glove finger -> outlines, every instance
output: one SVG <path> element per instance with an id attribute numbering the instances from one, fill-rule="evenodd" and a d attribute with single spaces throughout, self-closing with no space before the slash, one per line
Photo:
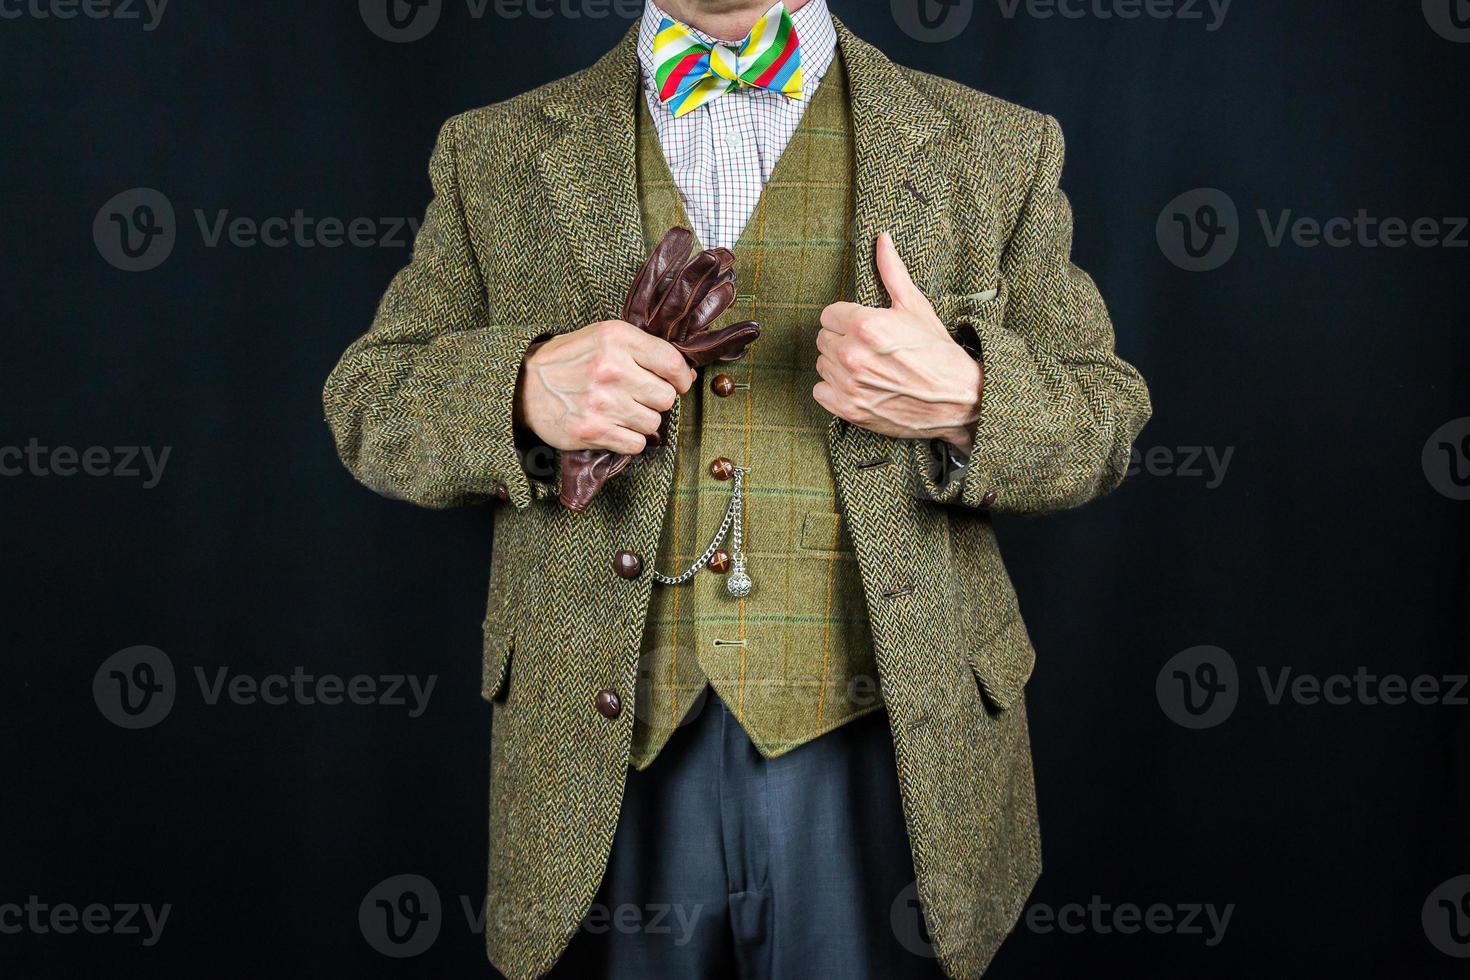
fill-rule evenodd
<path id="1" fill-rule="evenodd" d="M 568 508 L 579 513 L 585 510 L 607 481 L 627 467 L 631 461 L 630 457 L 604 450 L 579 450 L 562 453 L 562 489 L 558 499 Z"/>
<path id="2" fill-rule="evenodd" d="M 675 345 L 692 365 L 700 367 L 717 362 L 736 361 L 744 355 L 749 344 L 758 339 L 761 329 L 759 324 L 753 321 L 746 321 L 713 331 L 704 331 L 693 335 L 684 342 Z"/>
<path id="3" fill-rule="evenodd" d="M 624 320 L 642 328 L 647 328 L 663 281 L 674 273 L 680 265 L 688 260 L 693 243 L 693 234 L 687 228 L 675 227 L 668 230 L 639 271 L 625 298 L 624 307 Z"/>
<path id="4" fill-rule="evenodd" d="M 697 335 L 703 332 L 735 302 L 735 288 L 733 282 L 721 281 L 708 291 L 702 299 L 688 312 L 683 321 L 681 340 L 685 342 L 693 340 Z"/>
<path id="5" fill-rule="evenodd" d="M 676 274 L 673 281 L 652 311 L 649 322 L 655 334 L 673 343 L 683 336 L 683 321 L 691 308 L 701 300 L 709 288 L 715 284 L 719 275 L 718 258 L 706 252 L 701 252 L 684 265 Z"/>

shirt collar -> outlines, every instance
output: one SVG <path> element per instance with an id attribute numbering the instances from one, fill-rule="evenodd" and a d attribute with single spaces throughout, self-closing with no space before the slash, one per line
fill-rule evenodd
<path id="1" fill-rule="evenodd" d="M 801 46 L 804 99 L 810 99 L 835 56 L 837 43 L 836 30 L 826 0 L 810 0 L 791 15 Z M 645 85 L 652 89 L 657 66 L 653 62 L 654 41 L 663 18 L 668 15 L 652 0 L 646 0 L 640 26 L 637 49 Z M 716 39 L 692 27 L 685 25 L 698 39 L 707 44 L 718 43 Z"/>

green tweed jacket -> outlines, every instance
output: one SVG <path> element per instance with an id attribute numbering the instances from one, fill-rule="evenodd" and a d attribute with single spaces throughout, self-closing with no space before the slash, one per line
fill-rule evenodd
<path id="1" fill-rule="evenodd" d="M 466 113 L 446 123 L 429 168 L 435 193 L 409 265 L 393 280 L 369 332 L 350 346 L 328 380 L 323 399 L 340 454 L 357 479 L 376 491 L 435 508 L 481 501 L 498 505 L 484 634 L 484 694 L 492 703 L 489 872 L 486 936 L 491 961 L 512 978 L 535 977 L 553 966 L 593 898 L 608 859 L 628 767 L 633 711 L 607 711 L 609 690 L 631 705 L 662 522 L 669 504 L 679 419 L 672 418 L 669 445 L 634 463 L 580 516 L 557 504 L 555 481 L 532 478 L 512 429 L 512 400 L 524 351 L 533 338 L 614 317 L 645 251 L 636 184 L 635 108 L 640 81 L 632 33 L 591 68 L 503 103 Z M 1064 149 L 1056 120 L 895 64 L 838 24 L 853 109 L 857 299 L 872 306 L 886 302 L 872 259 L 874 237 L 886 229 L 943 318 L 983 359 L 986 383 L 975 451 L 963 479 L 942 480 L 926 444 L 883 437 L 833 419 L 827 441 L 841 512 L 856 553 L 927 926 L 943 968 L 953 977 L 979 977 L 1016 920 L 1040 869 L 1037 817 L 1023 691 L 1035 656 L 991 528 L 992 513 L 1043 513 L 1081 504 L 1117 486 L 1150 407 L 1144 382 L 1113 351 L 1112 325 L 1092 281 L 1070 263 L 1071 213 L 1058 184 Z M 643 555 L 643 573 L 630 581 L 613 572 L 619 549 Z"/>

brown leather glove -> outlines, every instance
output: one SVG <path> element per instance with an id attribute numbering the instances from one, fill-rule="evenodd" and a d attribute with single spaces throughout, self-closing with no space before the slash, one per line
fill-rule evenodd
<path id="1" fill-rule="evenodd" d="M 734 255 L 729 249 L 716 248 L 689 255 L 695 238 L 689 229 L 675 227 L 667 231 L 639 272 L 625 298 L 623 319 L 678 348 L 692 368 L 739 359 L 761 331 L 756 322 L 747 321 L 714 331 L 707 329 L 735 300 Z M 608 480 L 627 467 L 633 458 L 605 450 L 582 450 L 563 452 L 561 502 L 577 513 L 584 510 Z M 661 445 L 665 436 L 662 428 L 648 440 L 650 445 Z"/>

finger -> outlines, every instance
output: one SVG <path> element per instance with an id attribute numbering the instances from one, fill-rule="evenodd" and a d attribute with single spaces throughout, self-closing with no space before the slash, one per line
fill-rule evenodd
<path id="1" fill-rule="evenodd" d="M 646 448 L 647 439 L 644 434 L 622 426 L 610 425 L 602 434 L 591 440 L 587 448 L 606 449 L 619 454 L 632 456 L 639 455 Z"/>
<path id="2" fill-rule="evenodd" d="M 839 395 L 835 388 L 828 381 L 821 381 L 814 385 L 812 392 L 813 399 L 824 409 L 831 414 L 840 418 L 844 417 L 843 412 L 843 404 Z"/>
<path id="3" fill-rule="evenodd" d="M 688 391 L 695 381 L 695 373 L 683 356 L 673 345 L 657 337 L 641 333 L 630 346 L 630 354 L 638 365 L 653 373 L 675 387 L 681 394 Z"/>
<path id="4" fill-rule="evenodd" d="M 816 336 L 816 346 L 819 352 L 824 354 L 833 355 L 843 339 L 843 335 L 823 327 Z"/>
<path id="5" fill-rule="evenodd" d="M 818 357 L 816 367 L 820 377 L 836 388 L 850 387 L 853 379 L 851 375 L 836 359 L 823 354 Z"/>
<path id="6" fill-rule="evenodd" d="M 661 424 L 661 413 L 631 398 L 627 398 L 615 411 L 609 413 L 612 421 L 622 428 L 631 430 L 645 436 L 650 435 L 658 430 Z"/>
<path id="7" fill-rule="evenodd" d="M 820 323 L 823 328 L 839 334 L 847 333 L 859 317 L 871 309 L 856 303 L 844 302 L 833 303 L 824 308 L 820 318 Z"/>
<path id="8" fill-rule="evenodd" d="M 651 372 L 643 371 L 641 379 L 628 388 L 631 398 L 638 404 L 656 412 L 668 411 L 679 398 L 679 393 L 671 384 Z"/>
<path id="9" fill-rule="evenodd" d="M 906 266 L 898 253 L 890 233 L 884 232 L 878 237 L 876 249 L 876 261 L 881 280 L 888 292 L 894 308 L 921 309 L 929 306 L 927 299 L 914 283 Z"/>

